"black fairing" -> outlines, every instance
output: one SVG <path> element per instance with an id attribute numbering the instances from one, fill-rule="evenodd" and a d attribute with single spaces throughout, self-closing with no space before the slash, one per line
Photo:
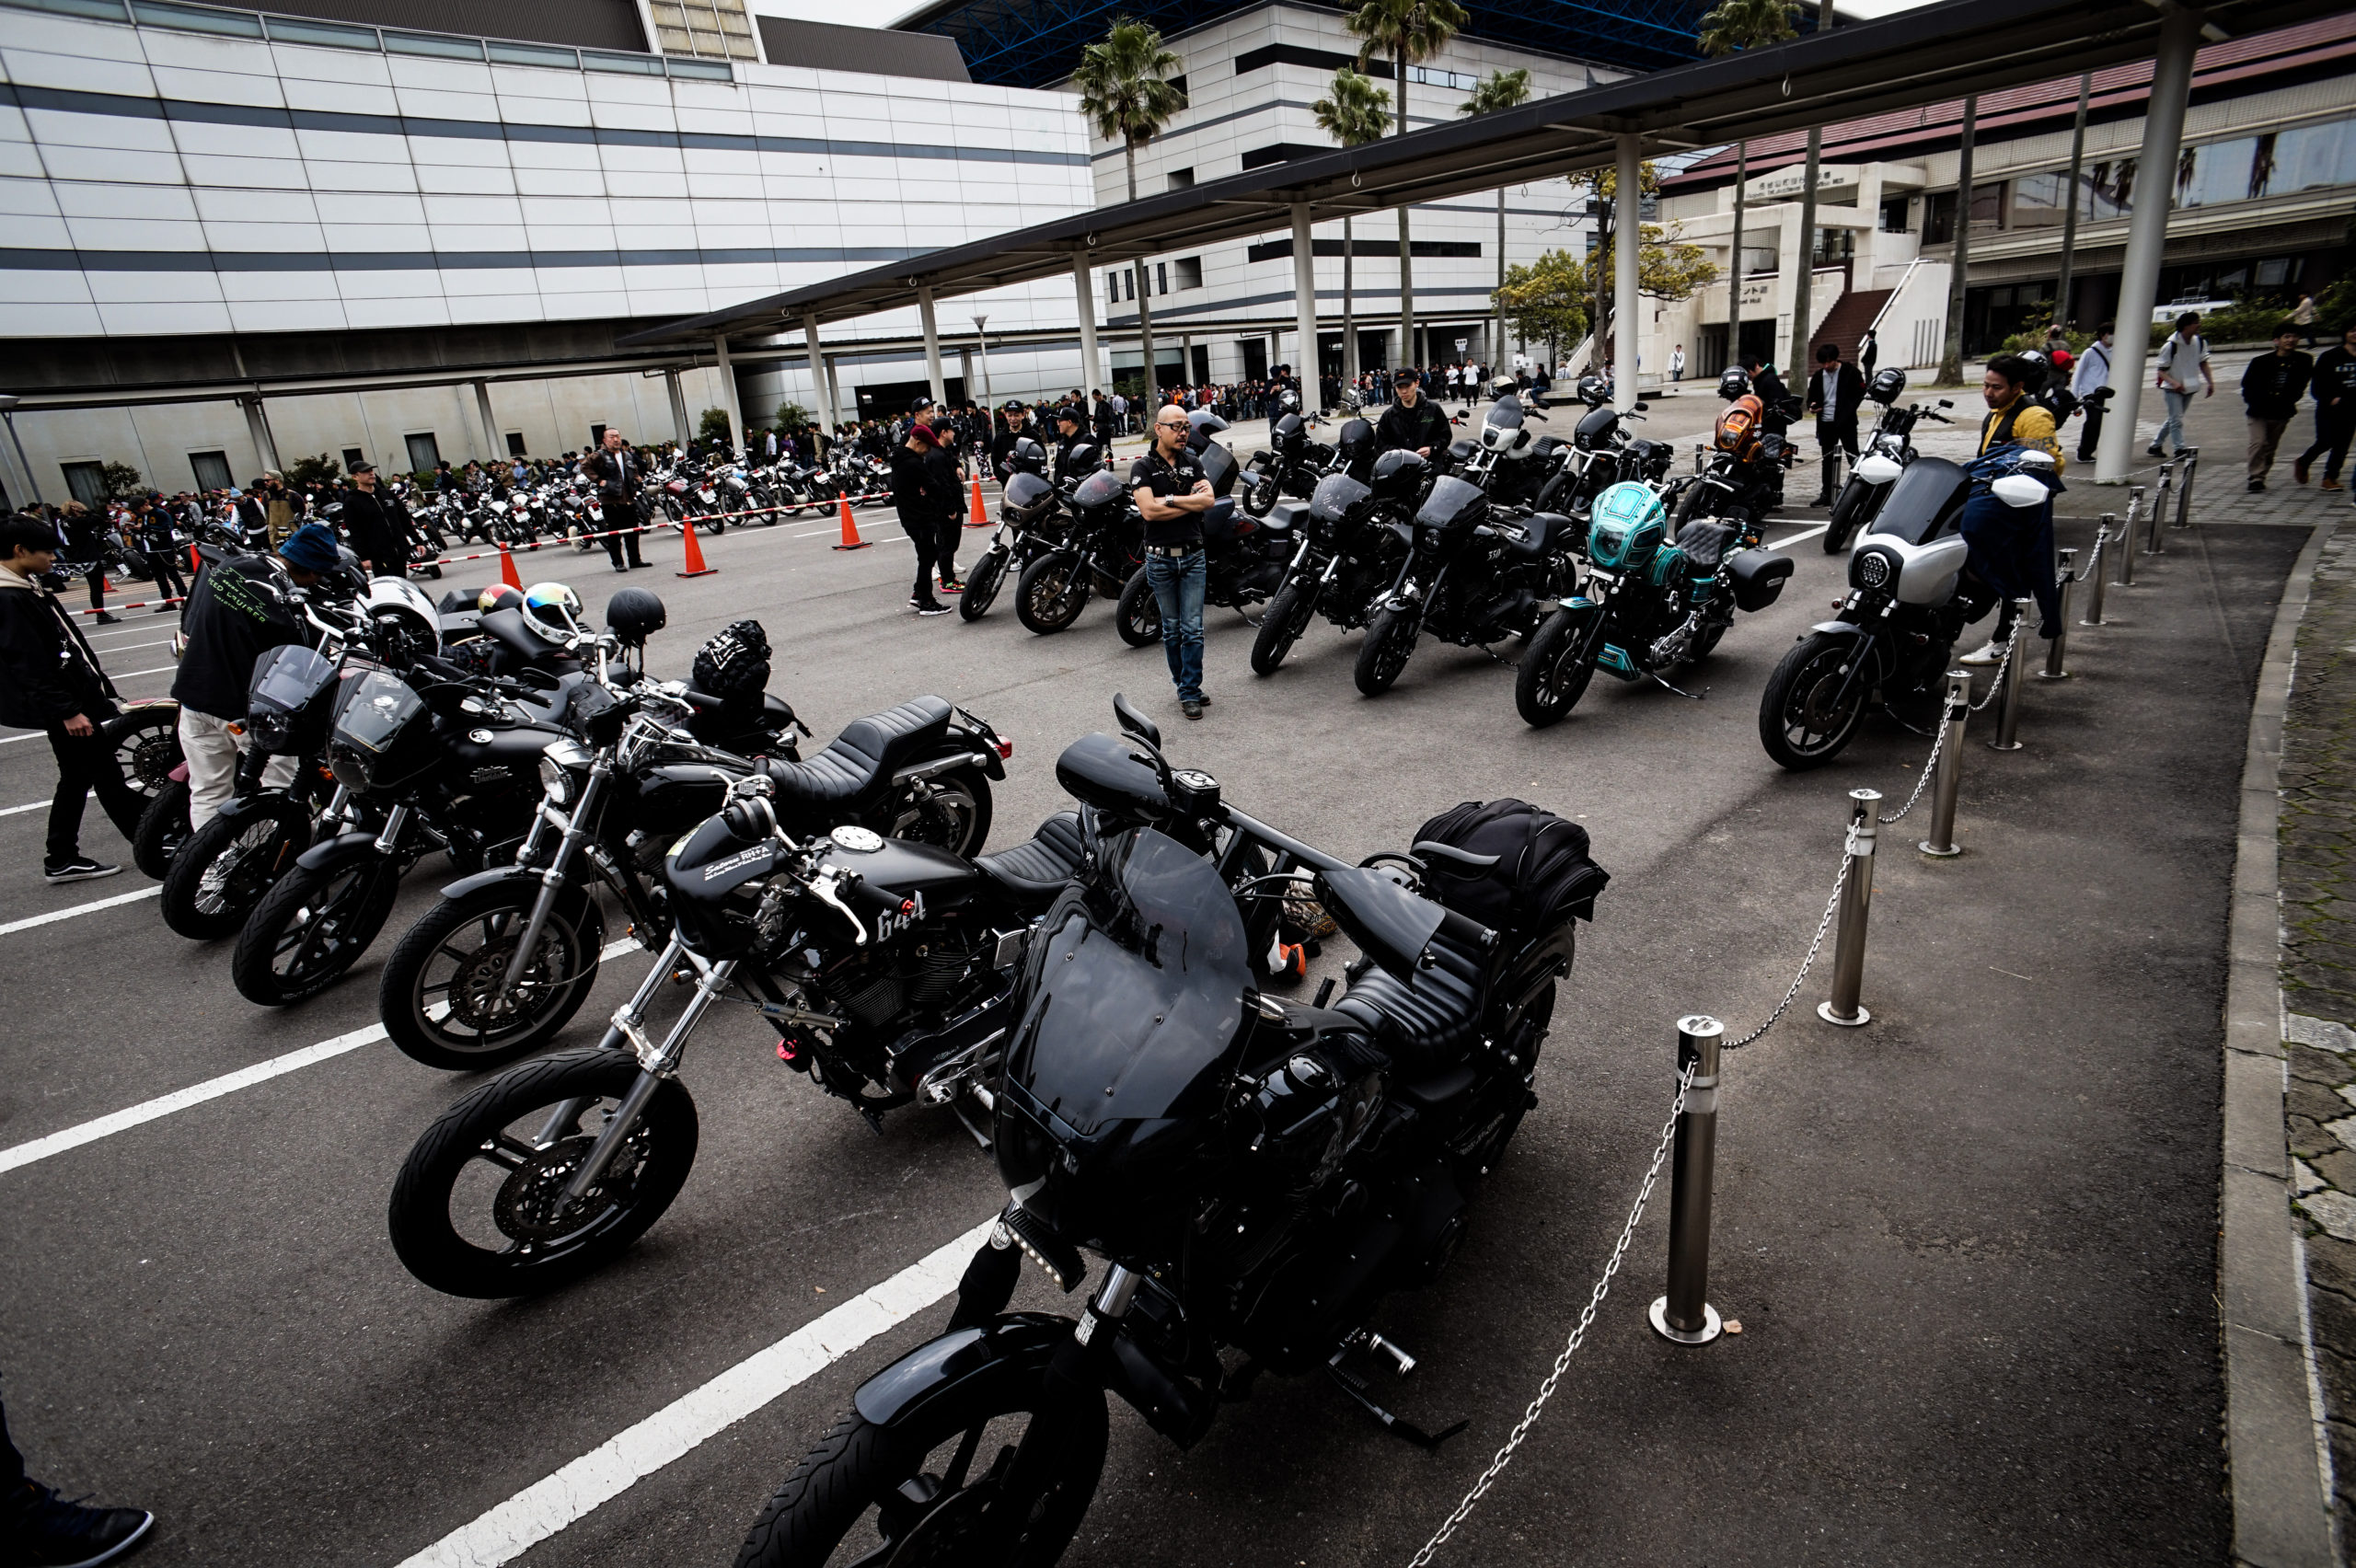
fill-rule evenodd
<path id="1" fill-rule="evenodd" d="M 1364 419 L 1358 418 L 1345 421 L 1339 434 L 1336 447 L 1345 460 L 1354 465 L 1371 459 L 1374 455 L 1375 430 L 1372 424 Z"/>
<path id="2" fill-rule="evenodd" d="M 1006 517 L 1018 522 L 1032 522 L 1044 513 L 1052 504 L 1055 493 L 1053 486 L 1044 478 L 1029 472 L 1021 472 L 1009 477 L 1002 498 L 1001 511 Z"/>
<path id="3" fill-rule="evenodd" d="M 1470 481 L 1448 475 L 1437 479 L 1416 513 L 1417 527 L 1442 530 L 1469 528 L 1484 520 L 1490 504 L 1484 492 Z"/>
<path id="4" fill-rule="evenodd" d="M 1958 529 L 1962 512 L 1970 491 L 1970 478 L 1965 469 L 1954 463 L 1939 457 L 1920 456 L 1901 469 L 1866 534 L 1892 536 L 1911 544 L 1921 544 Z"/>
<path id="5" fill-rule="evenodd" d="M 773 837 L 755 842 L 739 838 L 718 815 L 696 829 L 664 861 L 664 879 L 680 931 L 696 951 L 710 960 L 739 956 L 750 951 L 756 940 L 753 920 L 757 885 L 772 872 L 782 845 Z"/>
<path id="6" fill-rule="evenodd" d="M 1302 447 L 1305 438 L 1305 428 L 1300 416 L 1296 413 L 1288 413 L 1280 418 L 1271 432 L 1271 440 L 1278 451 L 1288 456 L 1297 455 Z"/>
<path id="7" fill-rule="evenodd" d="M 1204 446 L 1197 456 L 1217 497 L 1226 497 L 1233 488 L 1239 473 L 1239 467 L 1231 452 L 1222 444 L 1211 443 Z"/>
<path id="8" fill-rule="evenodd" d="M 1345 474 L 1331 474 L 1320 480 L 1311 499 L 1310 507 L 1311 516 L 1324 523 L 1342 520 L 1351 510 L 1370 499 L 1373 493 L 1369 487 Z"/>
<path id="9" fill-rule="evenodd" d="M 1126 495 L 1123 479 L 1107 469 L 1089 475 L 1076 489 L 1073 495 L 1074 504 L 1085 510 L 1094 510 L 1122 502 Z"/>
<path id="10" fill-rule="evenodd" d="M 1127 820 L 1161 821 L 1172 816 L 1173 809 L 1156 772 L 1132 755 L 1129 742 L 1100 733 L 1091 733 L 1067 746 L 1057 761 L 1057 782 L 1063 790 L 1083 803 Z"/>

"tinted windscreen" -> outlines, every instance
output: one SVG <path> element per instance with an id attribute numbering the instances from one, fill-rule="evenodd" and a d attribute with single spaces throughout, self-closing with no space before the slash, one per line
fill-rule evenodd
<path id="1" fill-rule="evenodd" d="M 380 755 L 388 751 L 410 723 L 422 721 L 426 707 L 414 690 L 399 677 L 385 670 L 373 669 L 346 684 L 333 730 L 337 738 Z"/>
<path id="2" fill-rule="evenodd" d="M 1442 527 L 1472 518 L 1485 504 L 1485 498 L 1478 487 L 1463 479 L 1452 477 L 1443 477 L 1436 481 L 1430 493 L 1418 511 L 1415 522 L 1424 526 Z"/>
<path id="3" fill-rule="evenodd" d="M 1008 1075 L 1054 1113 L 1085 1135 L 1113 1121 L 1156 1118 L 1173 1113 L 1190 1089 L 1205 1081 L 1216 1091 L 1222 1064 L 1237 1035 L 1248 980 L 1248 939 L 1232 896 L 1208 861 L 1153 829 L 1137 829 L 1105 847 L 1103 872 L 1065 895 L 1048 916 L 1026 1009 L 1009 1056 Z"/>
<path id="4" fill-rule="evenodd" d="M 1327 476 L 1320 480 L 1311 499 L 1311 509 L 1312 515 L 1322 520 L 1338 520 L 1352 507 L 1363 502 L 1371 493 L 1369 488 L 1347 475 L 1336 474 Z"/>
<path id="5" fill-rule="evenodd" d="M 300 645 L 285 645 L 272 651 L 258 662 L 249 690 L 248 710 L 297 713 L 336 678 L 337 663 L 318 652 Z"/>
<path id="6" fill-rule="evenodd" d="M 1091 475 L 1079 485 L 1074 493 L 1074 501 L 1080 506 L 1091 509 L 1116 502 L 1124 497 L 1123 481 L 1109 471 L 1102 471 Z"/>
<path id="7" fill-rule="evenodd" d="M 1896 480 L 1867 534 L 1896 536 L 1911 544 L 1923 544 L 1957 524 L 1970 490 L 1970 478 L 1960 466 L 1941 458 L 1923 456 L 1907 465 Z"/>
<path id="8" fill-rule="evenodd" d="M 1509 395 L 1498 399 L 1486 413 L 1484 423 L 1507 430 L 1519 430 L 1524 423 L 1523 411 L 1517 398 Z"/>

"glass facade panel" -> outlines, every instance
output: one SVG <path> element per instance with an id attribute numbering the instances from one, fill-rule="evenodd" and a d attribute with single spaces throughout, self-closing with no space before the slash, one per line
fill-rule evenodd
<path id="1" fill-rule="evenodd" d="M 2065 213 L 2067 177 L 2065 172 L 2051 172 L 2022 177 L 2015 180 L 2010 226 L 2016 229 L 2062 225 Z"/>

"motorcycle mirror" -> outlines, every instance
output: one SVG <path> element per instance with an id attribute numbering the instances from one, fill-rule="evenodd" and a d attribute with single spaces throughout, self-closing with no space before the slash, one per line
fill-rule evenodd
<path id="1" fill-rule="evenodd" d="M 1941 408 L 1952 408 L 1954 405 L 1951 399 L 1944 398 L 1939 398 L 1936 405 Z"/>
<path id="2" fill-rule="evenodd" d="M 2048 498 L 2050 492 L 2042 482 L 2026 474 L 2013 474 L 1994 480 L 1990 489 L 1998 499 L 2010 507 L 2024 508 L 2038 505 Z"/>
<path id="3" fill-rule="evenodd" d="M 1158 748 L 1161 741 L 1161 733 L 1157 726 L 1121 694 L 1116 693 L 1113 700 L 1115 713 L 1121 727 L 1125 732 L 1137 735 Z"/>
<path id="4" fill-rule="evenodd" d="M 1639 400 L 1633 406 L 1633 411 L 1640 413 L 1648 411 L 1650 405 L 1646 401 Z"/>

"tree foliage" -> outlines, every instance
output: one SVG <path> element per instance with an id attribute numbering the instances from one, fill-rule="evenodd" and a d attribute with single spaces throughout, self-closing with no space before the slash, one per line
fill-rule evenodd
<path id="1" fill-rule="evenodd" d="M 789 432 L 795 432 L 813 421 L 810 411 L 796 402 L 787 400 L 780 403 L 773 417 L 774 429 Z"/>
<path id="2" fill-rule="evenodd" d="M 1459 106 L 1460 117 L 1475 117 L 1496 112 L 1515 107 L 1527 99 L 1530 91 L 1530 76 L 1528 69 L 1497 70 L 1475 86 L 1471 97 Z"/>
<path id="3" fill-rule="evenodd" d="M 1529 340 L 1576 342 L 1589 328 L 1588 301 L 1600 297 L 1607 299 L 1611 290 L 1611 260 L 1601 248 L 1588 256 L 1576 256 L 1565 250 L 1549 251 L 1530 266 L 1510 268 L 1498 297 L 1519 336 Z M 1671 302 L 1684 299 L 1717 278 L 1720 270 L 1707 259 L 1702 248 L 1684 240 L 1679 226 L 1645 224 L 1639 229 L 1638 287 L 1644 296 Z"/>
<path id="4" fill-rule="evenodd" d="M 1703 53 L 1716 57 L 1789 40 L 1798 36 L 1795 22 L 1801 7 L 1791 0 L 1723 0 L 1702 18 L 1696 40 Z"/>
<path id="5" fill-rule="evenodd" d="M 1406 132 L 1405 84 L 1407 68 L 1438 53 L 1469 22 L 1469 13 L 1453 0 L 1357 0 L 1344 21 L 1348 31 L 1361 40 L 1357 63 L 1360 70 L 1366 69 L 1378 50 L 1390 55 L 1394 69 L 1396 133 Z"/>
<path id="6" fill-rule="evenodd" d="M 283 477 L 290 486 L 299 490 L 313 483 L 329 483 L 339 478 L 341 471 L 340 463 L 326 453 L 312 456 L 300 456 L 288 463 L 283 472 Z"/>
<path id="7" fill-rule="evenodd" d="M 700 414 L 698 432 L 700 439 L 733 442 L 733 431 L 727 411 L 717 408 L 709 408 Z"/>
<path id="8" fill-rule="evenodd" d="M 1392 94 L 1386 88 L 1376 86 L 1371 78 L 1344 66 L 1335 72 L 1327 97 L 1310 105 L 1316 124 L 1342 147 L 1357 146 L 1379 140 L 1388 132 Z"/>
<path id="9" fill-rule="evenodd" d="M 110 501 L 127 501 L 137 495 L 145 493 L 148 488 L 140 471 L 130 465 L 115 462 L 106 462 L 101 465 L 100 476 L 104 497 Z"/>
<path id="10" fill-rule="evenodd" d="M 1184 61 L 1165 46 L 1160 31 L 1147 23 L 1125 17 L 1116 19 L 1102 41 L 1083 47 L 1072 80 L 1080 92 L 1080 107 L 1103 140 L 1121 143 L 1127 159 L 1130 199 L 1135 200 L 1135 148 L 1159 133 L 1187 103 L 1184 90 L 1163 78 L 1178 71 Z"/>

